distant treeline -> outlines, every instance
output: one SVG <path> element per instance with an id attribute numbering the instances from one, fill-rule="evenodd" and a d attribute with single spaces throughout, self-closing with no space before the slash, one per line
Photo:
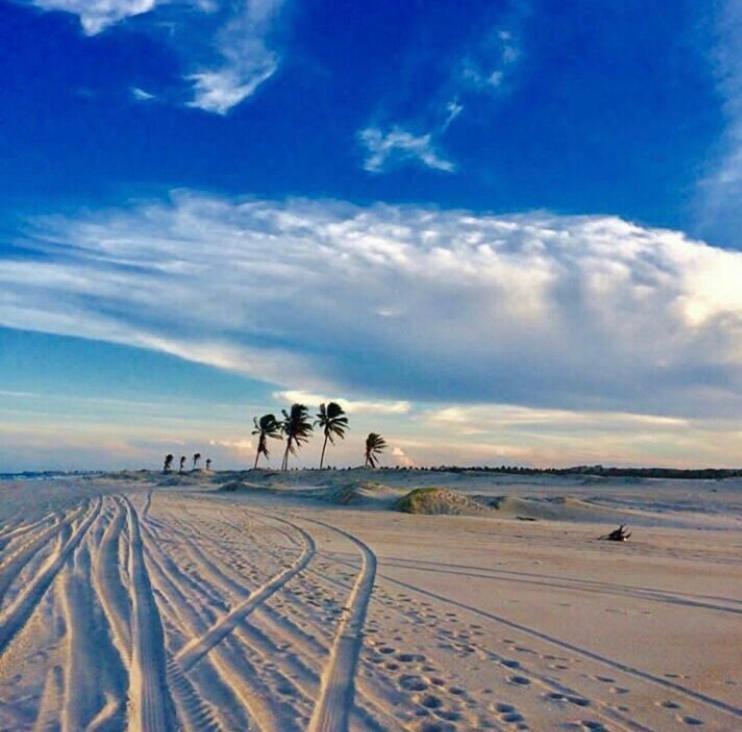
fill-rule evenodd
<path id="1" fill-rule="evenodd" d="M 713 468 L 691 469 L 655 468 L 605 467 L 601 465 L 587 466 L 576 466 L 564 468 L 539 468 L 502 465 L 498 467 L 489 467 L 475 466 L 471 467 L 449 466 L 426 468 L 433 472 L 475 472 L 532 475 L 583 475 L 612 477 L 699 479 L 719 479 L 735 477 L 742 477 L 742 468 L 734 469 L 717 469 Z"/>

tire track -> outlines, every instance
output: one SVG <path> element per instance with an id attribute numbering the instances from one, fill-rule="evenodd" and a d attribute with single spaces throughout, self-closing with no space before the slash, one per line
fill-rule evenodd
<path id="1" fill-rule="evenodd" d="M 313 539 L 309 534 L 299 527 L 281 519 L 275 519 L 291 525 L 301 534 L 304 544 L 299 558 L 291 565 L 251 592 L 247 599 L 240 603 L 230 612 L 219 620 L 202 636 L 194 639 L 188 644 L 176 655 L 176 659 L 183 669 L 187 671 L 234 629 L 238 623 L 242 620 L 260 604 L 264 602 L 307 566 L 316 553 L 316 547 Z"/>
<path id="2" fill-rule="evenodd" d="M 57 548 L 11 605 L 0 614 L 0 653 L 2 653 L 18 632 L 22 629 L 70 554 L 79 543 L 95 519 L 99 516 L 103 500 L 99 496 L 88 510 L 77 529 L 73 531 L 69 524 L 64 525 L 60 533 Z"/>
<path id="3" fill-rule="evenodd" d="M 127 512 L 120 499 L 114 496 L 111 500 L 114 508 L 114 514 L 105 531 L 99 545 L 98 551 L 93 561 L 93 586 L 100 600 L 101 606 L 111 629 L 113 642 L 125 667 L 129 668 L 131 652 L 131 640 L 130 625 L 131 605 L 122 583 L 119 569 L 119 544 L 127 518 Z"/>
<path id="4" fill-rule="evenodd" d="M 355 693 L 355 675 L 362 642 L 362 633 L 368 606 L 373 590 L 376 573 L 376 556 L 366 544 L 351 534 L 316 520 L 304 519 L 329 529 L 343 536 L 354 544 L 361 553 L 362 565 L 341 617 L 330 654 L 329 664 L 323 673 L 320 694 L 308 727 L 308 732 L 345 732 L 348 728 L 348 721 Z"/>
<path id="5" fill-rule="evenodd" d="M 127 509 L 129 537 L 129 552 L 128 565 L 132 606 L 131 638 L 132 648 L 129 678 L 129 699 L 130 705 L 128 723 L 129 729 L 144 732 L 167 732 L 175 727 L 172 702 L 167 682 L 162 625 L 155 602 L 144 558 L 143 545 L 137 512 L 127 497 L 122 497 Z"/>
<path id="6" fill-rule="evenodd" d="M 481 645 L 477 645 L 478 650 L 490 659 L 503 666 L 510 674 L 515 668 L 520 675 L 528 676 L 538 686 L 547 691 L 557 695 L 553 698 L 563 698 L 563 700 L 580 706 L 583 700 L 588 699 L 585 695 L 555 680 L 549 676 L 525 667 L 522 663 L 518 662 L 517 666 L 513 666 L 511 660 Z M 604 719 L 622 730 L 631 730 L 631 732 L 654 732 L 651 728 L 646 727 L 613 709 L 605 702 L 593 698 L 589 701 L 595 704 L 597 708 L 592 708 L 593 714 Z M 405 618 L 405 613 L 398 607 L 387 607 L 387 610 L 391 610 Z M 332 582 L 348 589 L 347 583 L 340 579 L 334 579 Z M 354 567 L 348 560 L 334 560 L 349 567 Z M 505 729 L 495 725 L 495 729 Z M 382 575 L 378 575 L 385 579 L 389 579 Z"/>
<path id="7" fill-rule="evenodd" d="M 620 671 L 628 675 L 671 690 L 686 698 L 742 719 L 742 709 L 700 692 L 695 691 L 674 682 L 655 676 L 650 673 L 604 656 L 598 653 L 552 636 L 525 625 L 477 608 L 462 602 L 390 577 L 386 575 L 378 576 L 391 583 L 484 617 L 535 638 Z"/>
<path id="8" fill-rule="evenodd" d="M 13 553 L 8 553 L 0 566 L 0 602 L 10 586 L 27 564 L 37 553 L 43 547 L 48 544 L 53 537 L 59 536 L 65 526 L 69 524 L 82 513 L 82 509 L 73 512 L 56 523 L 40 530 L 33 535 L 26 538 L 22 544 L 14 549 Z"/>
<path id="9" fill-rule="evenodd" d="M 219 709 L 206 700 L 208 696 L 214 696 L 214 684 L 218 682 L 222 688 L 217 697 L 223 705 L 225 693 L 230 694 L 234 699 L 258 725 L 260 729 L 295 729 L 291 722 L 292 716 L 285 711 L 281 722 L 278 710 L 274 709 L 273 694 L 270 688 L 258 682 L 257 675 L 247 659 L 220 643 L 212 648 L 203 660 L 207 666 L 197 678 L 190 678 L 175 657 L 168 660 L 167 671 L 179 717 L 187 729 L 202 730 L 205 724 L 206 729 L 227 729 L 231 726 L 219 717 Z M 167 568 L 156 564 L 156 571 L 162 575 L 161 579 L 179 599 L 173 607 L 174 613 L 180 617 L 180 627 L 186 637 L 207 636 L 210 629 L 205 623 L 204 619 L 189 602 L 189 593 L 183 591 L 187 586 L 198 592 L 198 586 L 192 584 L 192 579 L 169 559 Z M 201 686 L 204 678 L 210 679 L 205 695 Z M 181 613 L 184 609 L 188 610 L 189 619 L 184 622 Z M 171 527 L 167 528 L 176 532 L 182 531 Z"/>
<path id="10" fill-rule="evenodd" d="M 705 601 L 693 599 L 680 593 L 674 593 L 670 591 L 652 590 L 641 588 L 626 588 L 613 584 L 567 578 L 559 579 L 554 578 L 538 579 L 539 575 L 512 571 L 483 569 L 464 571 L 456 569 L 446 569 L 439 566 L 423 566 L 433 563 L 415 560 L 405 560 L 396 558 L 391 561 L 384 561 L 388 566 L 433 573 L 449 574 L 505 582 L 528 584 L 547 587 L 565 591 L 617 596 L 684 607 L 705 609 L 734 614 L 742 614 L 742 609 Z M 734 603 L 739 601 L 725 598 L 725 602 Z"/>

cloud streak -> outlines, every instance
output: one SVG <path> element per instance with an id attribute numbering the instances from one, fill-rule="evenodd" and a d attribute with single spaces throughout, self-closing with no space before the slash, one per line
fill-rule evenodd
<path id="1" fill-rule="evenodd" d="M 170 200 L 75 218 L 51 217 L 36 220 L 18 241 L 18 255 L 5 255 L 0 270 L 0 324 L 130 344 L 245 373 L 285 388 L 319 394 L 348 394 L 352 400 L 375 402 L 422 400 L 520 404 L 525 406 L 681 416 L 740 414 L 742 400 L 742 253 L 713 248 L 673 231 L 643 228 L 612 216 L 562 217 L 544 213 L 497 216 L 414 207 L 358 207 L 340 202 L 234 200 L 179 191 Z"/>
<path id="2" fill-rule="evenodd" d="M 742 198 L 742 54 L 738 51 L 742 43 L 742 5 L 732 0 L 718 4 L 716 23 L 716 34 L 717 42 L 713 50 L 713 59 L 718 81 L 718 87 L 727 121 L 727 127 L 722 145 L 723 151 L 714 168 L 700 181 L 697 204 L 697 231 L 719 244 L 740 248 L 739 228 L 741 223 L 739 203 Z"/>
<path id="3" fill-rule="evenodd" d="M 48 11 L 63 11 L 77 15 L 84 32 L 88 35 L 95 35 L 125 19 L 150 12 L 157 6 L 159 0 L 32 0 L 32 4 L 38 8 Z"/>
<path id="4" fill-rule="evenodd" d="M 269 38 L 273 32 L 283 6 L 283 0 L 246 0 L 237 4 L 225 1 L 205 2 L 190 0 L 174 3 L 157 0 L 33 0 L 33 5 L 43 10 L 63 11 L 77 15 L 86 35 L 96 35 L 130 18 L 145 16 L 141 21 L 144 27 L 174 48 L 182 58 L 186 69 L 184 77 L 191 87 L 192 97 L 186 104 L 210 113 L 225 115 L 236 106 L 255 93 L 258 88 L 275 73 L 279 65 L 279 54 L 269 46 Z M 132 88 L 133 97 L 139 101 L 151 99 L 156 95 L 137 88 Z M 163 36 L 158 11 L 167 6 L 167 36 Z"/>
<path id="5" fill-rule="evenodd" d="M 393 126 L 387 132 L 375 126 L 366 128 L 358 132 L 358 138 L 366 152 L 363 167 L 368 173 L 381 173 L 405 163 L 417 163 L 433 170 L 450 173 L 455 171 L 454 163 L 444 158 L 435 148 L 432 133 L 416 135 L 398 126 Z M 446 127 L 453 118 L 450 112 L 446 123 Z"/>

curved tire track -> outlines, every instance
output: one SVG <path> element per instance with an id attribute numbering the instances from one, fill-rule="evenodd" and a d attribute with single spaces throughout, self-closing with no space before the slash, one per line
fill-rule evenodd
<path id="1" fill-rule="evenodd" d="M 308 732 L 345 732 L 348 728 L 348 721 L 355 693 L 355 676 L 362 640 L 362 632 L 376 576 L 376 556 L 366 544 L 351 534 L 316 520 L 305 519 L 342 535 L 356 546 L 361 554 L 362 566 L 351 591 L 340 621 L 330 654 L 329 664 L 323 673 L 320 694 L 308 727 Z"/>
<path id="2" fill-rule="evenodd" d="M 279 521 L 292 525 L 301 535 L 304 544 L 301 555 L 293 564 L 250 593 L 247 599 L 240 603 L 230 612 L 214 624 L 205 634 L 189 643 L 175 656 L 183 671 L 187 671 L 234 629 L 238 623 L 242 620 L 260 604 L 264 602 L 307 566 L 316 553 L 316 548 L 313 538 L 301 528 L 282 519 L 275 518 Z"/>

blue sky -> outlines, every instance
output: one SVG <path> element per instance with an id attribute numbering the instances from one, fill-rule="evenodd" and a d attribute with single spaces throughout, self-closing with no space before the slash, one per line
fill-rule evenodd
<path id="1" fill-rule="evenodd" d="M 421 2 L 328 3 L 269 0 L 31 0 L 0 3 L 0 279 L 0 469 L 119 466 L 157 462 L 162 451 L 208 449 L 223 466 L 249 461 L 251 416 L 300 397 L 314 407 L 323 398 L 345 398 L 358 430 L 383 430 L 395 450 L 390 462 L 737 464 L 742 451 L 742 242 L 738 236 L 742 185 L 742 14 L 735 2 L 470 2 Z M 353 464 L 360 446 L 349 443 L 337 451 L 337 462 Z"/>

